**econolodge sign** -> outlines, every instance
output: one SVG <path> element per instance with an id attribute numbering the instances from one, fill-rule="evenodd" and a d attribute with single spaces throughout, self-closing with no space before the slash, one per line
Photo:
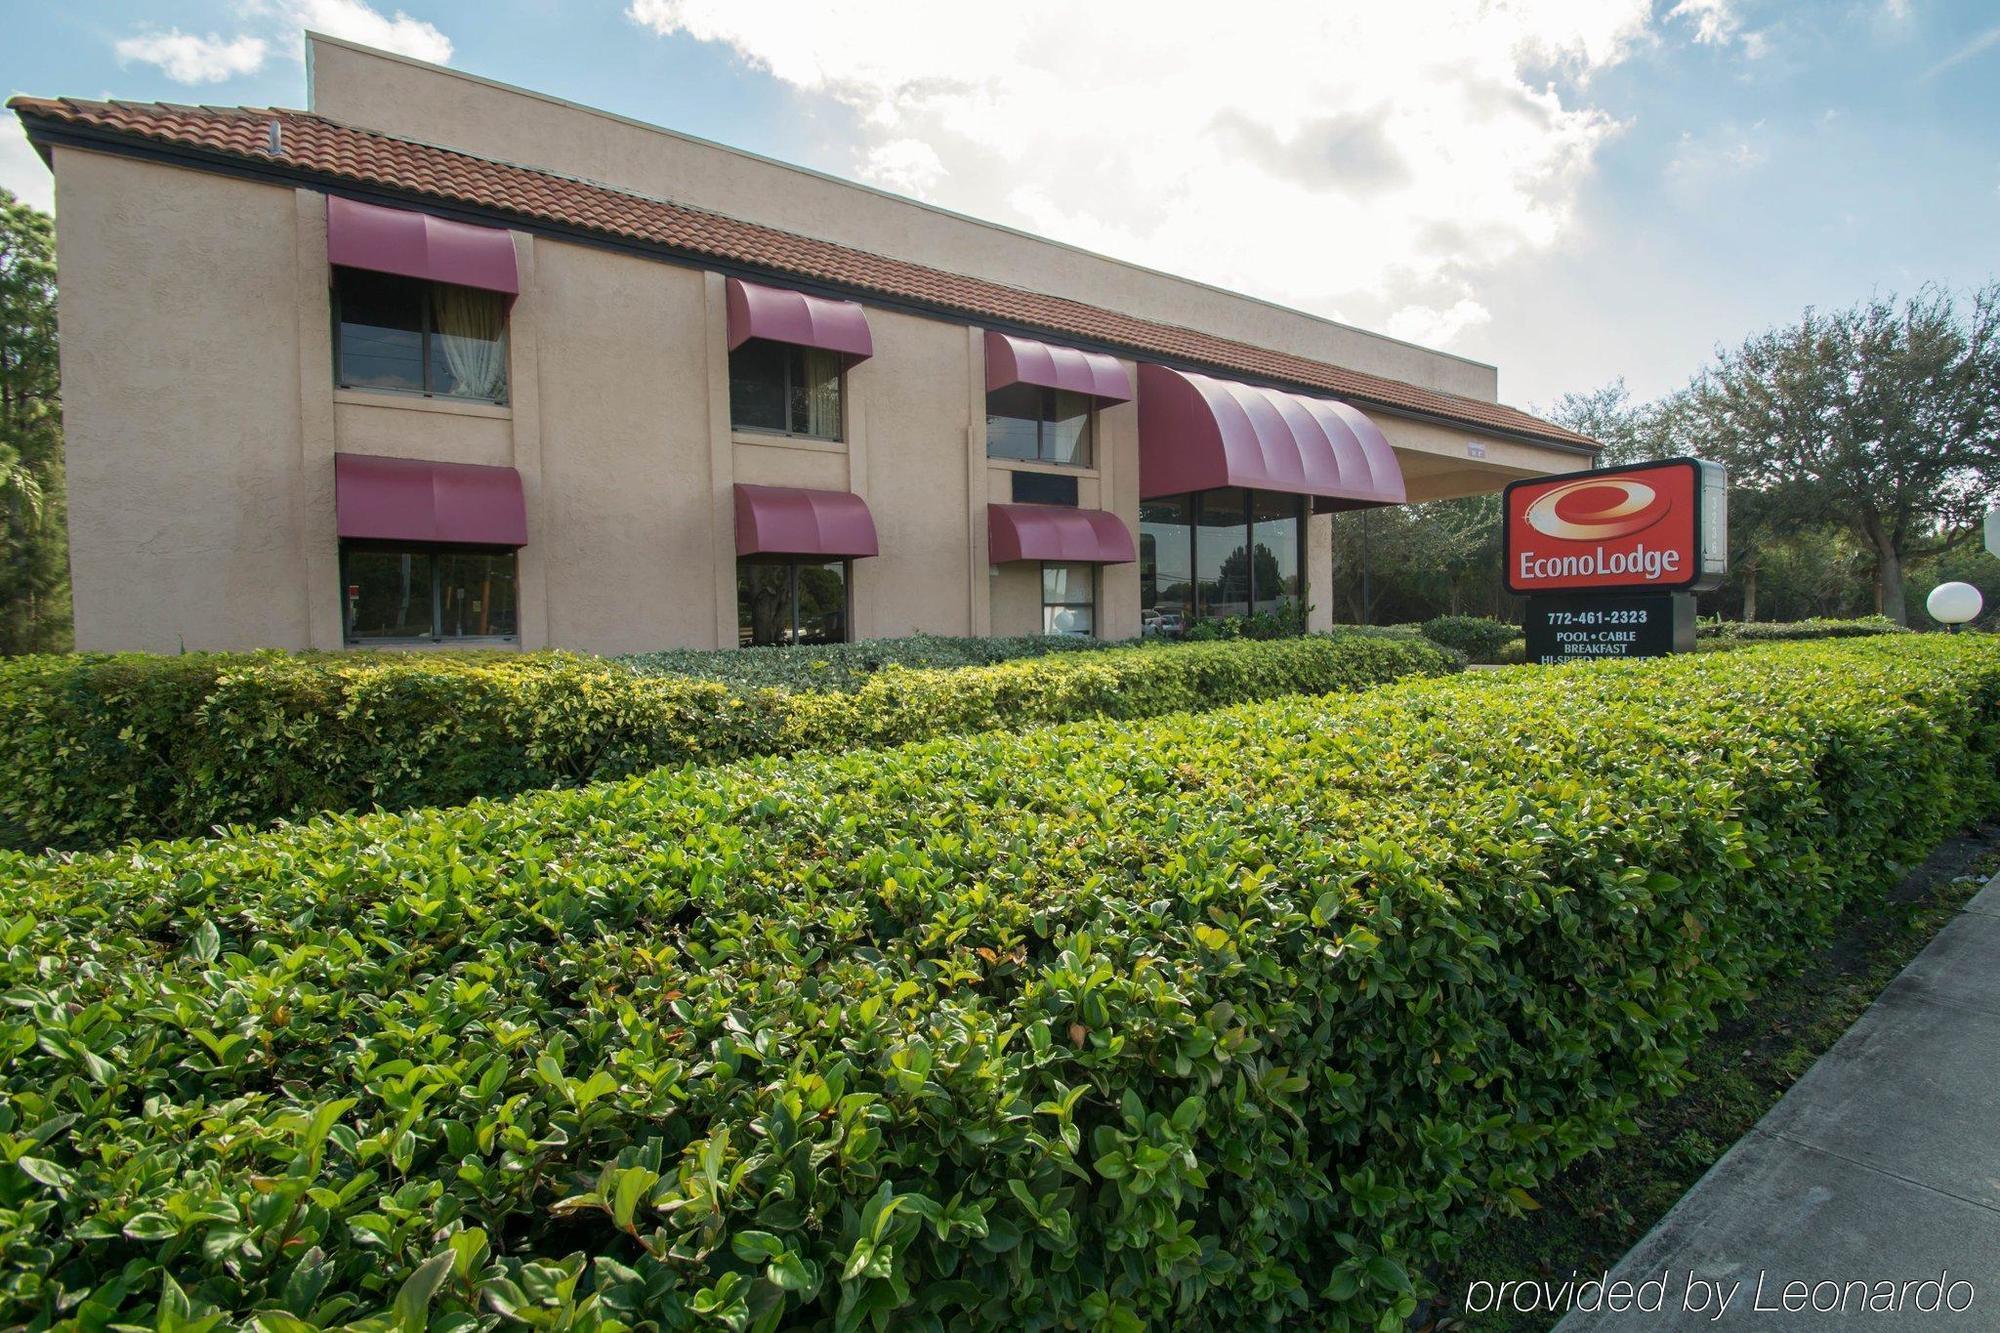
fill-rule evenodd
<path id="1" fill-rule="evenodd" d="M 1720 464 L 1689 458 L 1517 481 L 1505 488 L 1503 542 L 1506 588 L 1519 595 L 1607 590 L 1696 591 L 1718 587 L 1727 568 L 1726 477 Z"/>

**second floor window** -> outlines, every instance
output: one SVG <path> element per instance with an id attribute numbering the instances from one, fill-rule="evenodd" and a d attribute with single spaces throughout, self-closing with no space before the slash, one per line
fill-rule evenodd
<path id="1" fill-rule="evenodd" d="M 731 417 L 733 427 L 834 441 L 843 439 L 843 357 L 836 352 L 753 338 L 729 353 Z"/>
<path id="2" fill-rule="evenodd" d="M 1092 460 L 1092 398 L 1083 394 L 1019 383 L 988 392 L 988 457 L 1088 467 Z"/>
<path id="3" fill-rule="evenodd" d="M 336 267 L 334 274 L 335 351 L 337 382 L 342 387 L 384 390 L 496 403 L 507 401 L 506 303 L 500 293 L 369 271 Z"/>

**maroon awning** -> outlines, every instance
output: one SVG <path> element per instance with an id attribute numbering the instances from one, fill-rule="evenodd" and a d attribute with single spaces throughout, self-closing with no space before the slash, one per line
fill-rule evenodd
<path id="1" fill-rule="evenodd" d="M 528 541 L 521 477 L 513 468 L 342 453 L 335 454 L 337 533 L 343 538 L 521 547 Z"/>
<path id="2" fill-rule="evenodd" d="M 872 339 L 864 310 L 858 303 L 811 296 L 804 293 L 730 278 L 726 284 L 729 349 L 733 350 L 749 339 L 757 338 L 837 352 L 859 361 L 872 356 Z"/>
<path id="3" fill-rule="evenodd" d="M 1147 364 L 1139 366 L 1140 493 L 1143 499 L 1234 485 L 1313 496 L 1315 513 L 1406 502 L 1400 466 L 1382 432 L 1360 411 L 1344 403 Z"/>
<path id="4" fill-rule="evenodd" d="M 463 223 L 413 211 L 376 206 L 337 196 L 328 196 L 328 257 L 331 264 L 471 287 L 513 296 L 520 290 L 512 237 L 504 230 Z"/>
<path id="5" fill-rule="evenodd" d="M 738 556 L 762 554 L 811 555 L 849 558 L 875 556 L 880 552 L 872 517 L 864 500 L 854 493 L 745 484 L 734 486 L 736 542 Z"/>
<path id="6" fill-rule="evenodd" d="M 1116 515 L 1106 511 L 1049 505 L 1016 504 L 988 504 L 989 563 L 998 564 L 1024 560 L 1115 564 L 1136 560 L 1135 544 L 1128 528 Z"/>
<path id="7" fill-rule="evenodd" d="M 1108 354 L 1092 352 L 989 331 L 985 340 L 987 388 L 989 392 L 1017 383 L 1082 393 L 1106 401 L 1125 402 L 1133 396 L 1130 378 L 1122 362 Z"/>

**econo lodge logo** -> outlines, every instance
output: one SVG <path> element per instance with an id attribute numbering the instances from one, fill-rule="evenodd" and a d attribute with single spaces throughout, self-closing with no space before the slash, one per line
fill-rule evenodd
<path id="1" fill-rule="evenodd" d="M 1515 593 L 1613 587 L 1682 587 L 1692 582 L 1696 547 L 1696 478 L 1693 464 L 1678 462 L 1513 483 L 1506 491 L 1508 586 Z"/>
<path id="2" fill-rule="evenodd" d="M 1643 482 L 1618 478 L 1602 479 L 1588 478 L 1557 486 L 1529 504 L 1525 517 L 1528 525 L 1546 536 L 1573 541 L 1607 540 L 1636 533 L 1654 524 L 1667 513 L 1667 504 L 1653 487 Z"/>

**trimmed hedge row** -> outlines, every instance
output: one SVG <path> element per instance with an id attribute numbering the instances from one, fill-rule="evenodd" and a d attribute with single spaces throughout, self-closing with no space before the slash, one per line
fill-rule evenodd
<path id="1" fill-rule="evenodd" d="M 1913 636 L 1405 684 L 1342 699 L 1295 699 L 1137 724 L 1093 724 L 709 769 L 409 816 L 332 817 L 298 830 L 64 860 L 1 856 L 0 1323 L 424 1327 L 468 1328 L 503 1317 L 547 1328 L 1230 1328 L 1287 1320 L 1322 1328 L 1398 1328 L 1456 1228 L 1488 1207 L 1521 1208 L 1555 1168 L 1628 1132 L 1722 1012 L 1822 937 L 1841 907 L 1954 826 L 2000 801 L 2000 651 L 1986 638 Z"/>
<path id="2" fill-rule="evenodd" d="M 850 694 L 734 690 L 718 682 L 639 674 L 603 660 L 559 653 L 113 656 L 29 657 L 0 662 L 0 766 L 11 779 L 0 791 L 0 845 L 17 849 L 102 847 L 126 838 L 195 836 L 224 824 L 259 824 L 333 810 L 443 805 L 621 777 L 665 765 L 913 740 L 953 732 L 1100 717 L 1129 718 L 1300 692 L 1321 693 L 1449 670 L 1451 656 L 1431 645 L 1361 636 L 1325 636 L 1278 642 L 1109 649 L 957 670 L 880 672 Z"/>
<path id="3" fill-rule="evenodd" d="M 624 656 L 612 659 L 639 671 L 720 681 L 729 685 L 818 691 L 855 689 L 886 667 L 929 669 L 984 665 L 1057 653 L 1100 650 L 1101 643 L 1075 635 L 1050 635 L 976 638 L 921 634 L 903 638 L 820 645 L 771 646 L 748 649 L 674 650 Z"/>
<path id="4" fill-rule="evenodd" d="M 1463 653 L 1471 662 L 1494 663 L 1501 660 L 1503 652 L 1509 644 L 1522 640 L 1524 632 L 1520 626 L 1486 617 L 1464 616 L 1442 616 L 1423 623 L 1420 628 L 1422 634 L 1430 640 Z"/>
<path id="5" fill-rule="evenodd" d="M 1700 621 L 1697 626 L 1697 637 L 1703 639 L 1717 638 L 1746 642 L 1795 641 L 1860 637 L 1907 633 L 1906 629 L 1883 615 L 1848 619 L 1814 618 L 1790 622 Z"/>

